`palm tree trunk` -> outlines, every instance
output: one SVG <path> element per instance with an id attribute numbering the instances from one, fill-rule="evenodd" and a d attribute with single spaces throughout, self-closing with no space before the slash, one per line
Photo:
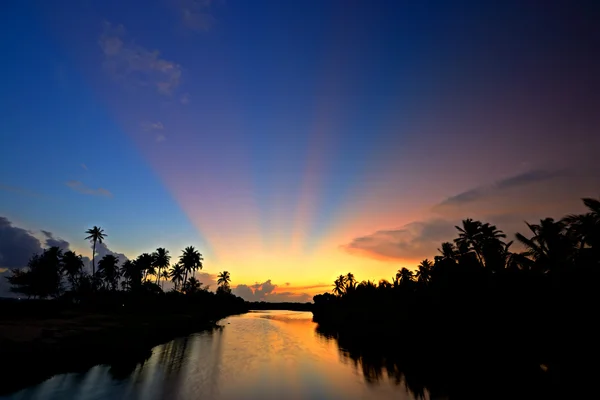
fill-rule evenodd
<path id="1" fill-rule="evenodd" d="M 95 289 L 95 250 L 96 241 L 94 238 L 93 245 L 93 250 L 92 259 L 93 265 L 92 282 L 92 288 Z"/>

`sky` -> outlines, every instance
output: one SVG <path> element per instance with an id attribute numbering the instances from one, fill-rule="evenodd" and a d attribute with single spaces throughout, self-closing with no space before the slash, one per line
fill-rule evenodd
<path id="1" fill-rule="evenodd" d="M 98 224 L 108 235 L 99 255 L 114 253 L 122 260 L 165 246 L 176 259 L 185 246 L 194 245 L 206 258 L 199 280 L 214 287 L 217 272 L 230 271 L 234 292 L 249 300 L 310 301 L 313 295 L 330 290 L 335 276 L 352 271 L 358 279 L 390 279 L 400 267 L 414 268 L 422 258 L 434 258 L 440 243 L 455 238 L 455 225 L 467 217 L 494 223 L 511 237 L 528 222 L 583 211 L 581 197 L 600 197 L 600 5 L 593 1 L 336 1 L 217 0 L 79 1 L 4 1 L 0 18 L 0 181 L 0 272 L 25 266 L 31 254 L 54 244 L 92 256 L 84 231 Z"/>

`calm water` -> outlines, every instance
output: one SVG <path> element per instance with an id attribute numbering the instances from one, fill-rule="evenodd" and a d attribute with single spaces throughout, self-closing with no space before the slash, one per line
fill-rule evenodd
<path id="1" fill-rule="evenodd" d="M 145 360 L 133 360 L 129 364 L 96 366 L 84 373 L 63 374 L 4 398 L 11 399 L 200 399 L 391 399 L 413 399 L 403 383 L 382 373 L 376 380 L 365 378 L 363 367 L 339 350 L 337 342 L 318 334 L 310 312 L 262 311 L 227 318 L 220 322 L 223 328 L 179 338 L 154 348 Z"/>

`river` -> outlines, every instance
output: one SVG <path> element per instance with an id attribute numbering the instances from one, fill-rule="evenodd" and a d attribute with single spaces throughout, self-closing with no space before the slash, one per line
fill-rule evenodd
<path id="1" fill-rule="evenodd" d="M 145 358 L 112 365 L 98 365 L 85 372 L 56 375 L 42 383 L 22 390 L 2 399 L 20 400 L 73 399 L 83 400 L 104 399 L 223 399 L 278 399 L 413 399 L 413 393 L 407 389 L 402 379 L 381 372 L 367 373 L 359 361 L 354 360 L 331 339 L 318 332 L 310 312 L 272 311 L 258 311 L 230 317 L 219 322 L 222 328 L 181 337 L 153 348 Z"/>

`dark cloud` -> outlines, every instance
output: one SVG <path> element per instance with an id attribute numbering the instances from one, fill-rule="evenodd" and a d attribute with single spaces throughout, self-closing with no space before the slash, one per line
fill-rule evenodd
<path id="1" fill-rule="evenodd" d="M 276 292 L 277 285 L 272 283 L 270 279 L 264 282 L 251 285 L 240 284 L 233 288 L 233 294 L 241 297 L 248 301 L 282 302 L 309 302 L 313 297 L 306 293 L 298 293 L 289 291 L 283 292 Z"/>
<path id="2" fill-rule="evenodd" d="M 432 257 L 431 251 L 437 247 L 440 243 L 453 237 L 455 233 L 454 224 L 448 221 L 440 219 L 434 219 L 429 221 L 415 222 L 408 224 L 401 228 L 393 230 L 381 230 L 365 236 L 355 238 L 348 244 L 341 247 L 350 253 L 359 254 L 375 258 L 410 259 Z"/>
<path id="3" fill-rule="evenodd" d="M 55 237 L 51 232 L 43 230 L 41 230 L 42 234 L 46 237 L 45 241 L 46 247 L 56 247 L 60 248 L 63 252 L 68 251 L 70 245 L 68 241 Z"/>
<path id="4" fill-rule="evenodd" d="M 528 172 L 516 175 L 499 181 L 489 186 L 485 186 L 472 189 L 450 197 L 438 204 L 433 208 L 461 205 L 496 195 L 505 190 L 511 189 L 551 180 L 556 178 L 565 176 L 566 170 L 546 171 L 548 170 L 533 170 Z"/>
<path id="5" fill-rule="evenodd" d="M 0 268 L 24 268 L 33 254 L 41 253 L 42 249 L 40 241 L 30 232 L 22 228 L 16 227 L 12 225 L 11 221 L 4 217 L 0 217 Z"/>
<path id="6" fill-rule="evenodd" d="M 127 256 L 121 253 L 113 252 L 115 251 L 110 250 L 105 242 L 101 242 L 103 243 L 96 243 L 96 257 L 95 255 L 96 260 L 96 264 L 97 266 L 99 260 L 101 259 L 106 255 L 112 255 L 118 258 L 120 266 L 123 263 L 128 260 Z M 90 247 L 93 247 L 93 243 L 92 246 Z"/>

